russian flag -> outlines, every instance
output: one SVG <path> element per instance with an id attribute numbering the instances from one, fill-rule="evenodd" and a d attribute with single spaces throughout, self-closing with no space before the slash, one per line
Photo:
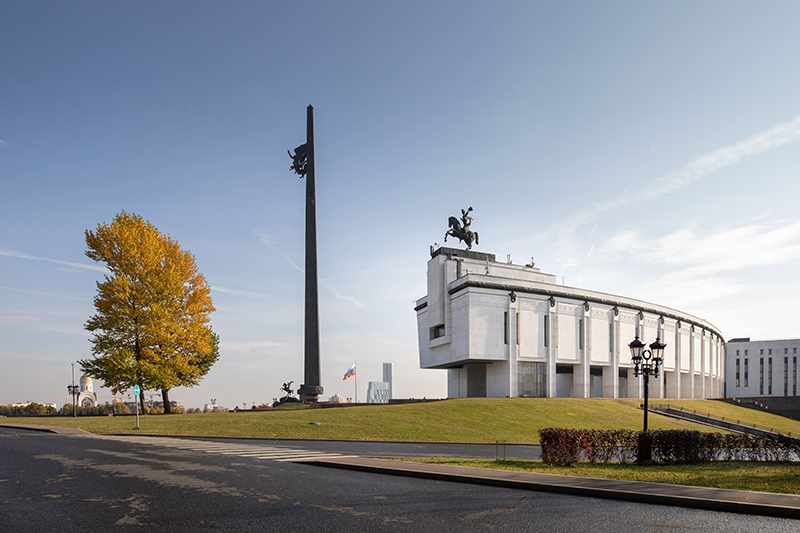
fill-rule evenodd
<path id="1" fill-rule="evenodd" d="M 343 380 L 349 379 L 348 378 L 356 375 L 356 363 L 354 362 L 353 364 L 348 370 L 345 374 Z"/>

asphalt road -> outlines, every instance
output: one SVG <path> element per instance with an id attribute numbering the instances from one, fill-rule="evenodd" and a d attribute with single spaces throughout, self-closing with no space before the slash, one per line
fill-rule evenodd
<path id="1" fill-rule="evenodd" d="M 348 443 L 321 443 L 274 441 L 229 441 L 67 436 L 0 428 L 0 532 L 76 531 L 196 531 L 201 530 L 306 532 L 423 531 L 474 531 L 621 532 L 703 531 L 726 532 L 798 532 L 799 521 L 560 495 L 314 467 L 290 462 L 294 458 L 317 454 L 351 453 Z"/>

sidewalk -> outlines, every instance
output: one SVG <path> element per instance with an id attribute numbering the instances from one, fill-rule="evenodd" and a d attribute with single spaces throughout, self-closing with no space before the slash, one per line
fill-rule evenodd
<path id="1" fill-rule="evenodd" d="M 739 513 L 765 515 L 800 519 L 800 496 L 794 495 L 639 482 L 497 470 L 354 457 L 346 458 L 329 458 L 301 460 L 296 462 L 318 466 L 362 471 L 374 473 L 497 486 L 527 490 L 534 490 L 621 500 Z"/>

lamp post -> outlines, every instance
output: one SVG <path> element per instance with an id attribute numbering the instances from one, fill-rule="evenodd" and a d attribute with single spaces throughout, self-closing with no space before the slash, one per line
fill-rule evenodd
<path id="1" fill-rule="evenodd" d="M 75 363 L 71 363 L 72 367 L 72 385 L 67 386 L 68 390 L 72 397 L 73 402 L 73 417 L 76 417 L 76 396 L 78 393 L 78 387 L 74 383 L 74 367 Z"/>
<path id="2" fill-rule="evenodd" d="M 638 334 L 629 345 L 631 351 L 635 377 L 644 376 L 644 424 L 643 430 L 646 432 L 648 428 L 648 409 L 649 387 L 649 378 L 651 375 L 658 379 L 659 372 L 659 368 L 663 360 L 662 356 L 666 345 L 657 337 L 656 341 L 649 345 L 649 350 L 644 349 L 646 345 L 639 340 Z"/>

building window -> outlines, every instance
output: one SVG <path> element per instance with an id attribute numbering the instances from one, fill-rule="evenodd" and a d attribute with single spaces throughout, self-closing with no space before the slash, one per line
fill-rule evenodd
<path id="1" fill-rule="evenodd" d="M 549 343 L 549 319 L 548 315 L 544 315 L 544 333 L 543 337 L 544 343 L 544 347 L 548 347 Z"/>
<path id="2" fill-rule="evenodd" d="M 445 326 L 443 325 L 438 325 L 431 328 L 430 329 L 430 339 L 433 340 L 437 338 L 443 337 L 445 334 Z"/>
<path id="3" fill-rule="evenodd" d="M 582 350 L 584 349 L 584 320 L 580 318 L 579 323 L 579 349 Z"/>
<path id="4" fill-rule="evenodd" d="M 508 332 L 509 328 L 508 311 L 504 312 L 504 344 L 508 345 Z"/>
<path id="5" fill-rule="evenodd" d="M 763 396 L 764 392 L 764 359 L 760 357 L 760 366 L 759 387 L 759 394 Z"/>
<path id="6" fill-rule="evenodd" d="M 748 350 L 745 350 L 744 353 L 745 356 L 749 355 L 748 354 Z"/>
<path id="7" fill-rule="evenodd" d="M 740 359 L 736 358 L 735 369 L 735 378 L 736 388 L 740 387 Z"/>
<path id="8" fill-rule="evenodd" d="M 520 315 L 519 313 L 515 313 L 516 319 L 516 344 L 519 345 L 520 343 Z"/>
<path id="9" fill-rule="evenodd" d="M 788 396 L 788 380 L 789 370 L 788 357 L 784 357 L 784 396 Z"/>
<path id="10" fill-rule="evenodd" d="M 784 351 L 785 354 L 788 354 L 788 348 L 785 348 Z"/>
<path id="11" fill-rule="evenodd" d="M 736 350 L 736 355 L 737 357 L 741 354 L 739 354 L 739 350 Z"/>
<path id="12" fill-rule="evenodd" d="M 797 396 L 797 356 L 793 357 L 793 396 Z"/>
<path id="13" fill-rule="evenodd" d="M 771 355 L 772 355 L 772 349 L 768 349 L 768 354 Z"/>
<path id="14" fill-rule="evenodd" d="M 763 355 L 764 354 L 764 350 L 762 349 L 760 349 L 760 355 Z"/>
<path id="15" fill-rule="evenodd" d="M 517 361 L 517 395 L 520 397 L 546 397 L 546 375 L 547 365 L 543 362 L 531 362 Z"/>
<path id="16" fill-rule="evenodd" d="M 612 321 L 609 325 L 609 349 L 610 353 L 614 353 L 614 324 Z"/>
<path id="17" fill-rule="evenodd" d="M 748 360 L 749 359 L 745 358 L 744 363 L 744 387 L 748 387 Z"/>
<path id="18" fill-rule="evenodd" d="M 772 357 L 768 358 L 768 395 L 772 395 L 772 388 L 773 362 Z"/>

